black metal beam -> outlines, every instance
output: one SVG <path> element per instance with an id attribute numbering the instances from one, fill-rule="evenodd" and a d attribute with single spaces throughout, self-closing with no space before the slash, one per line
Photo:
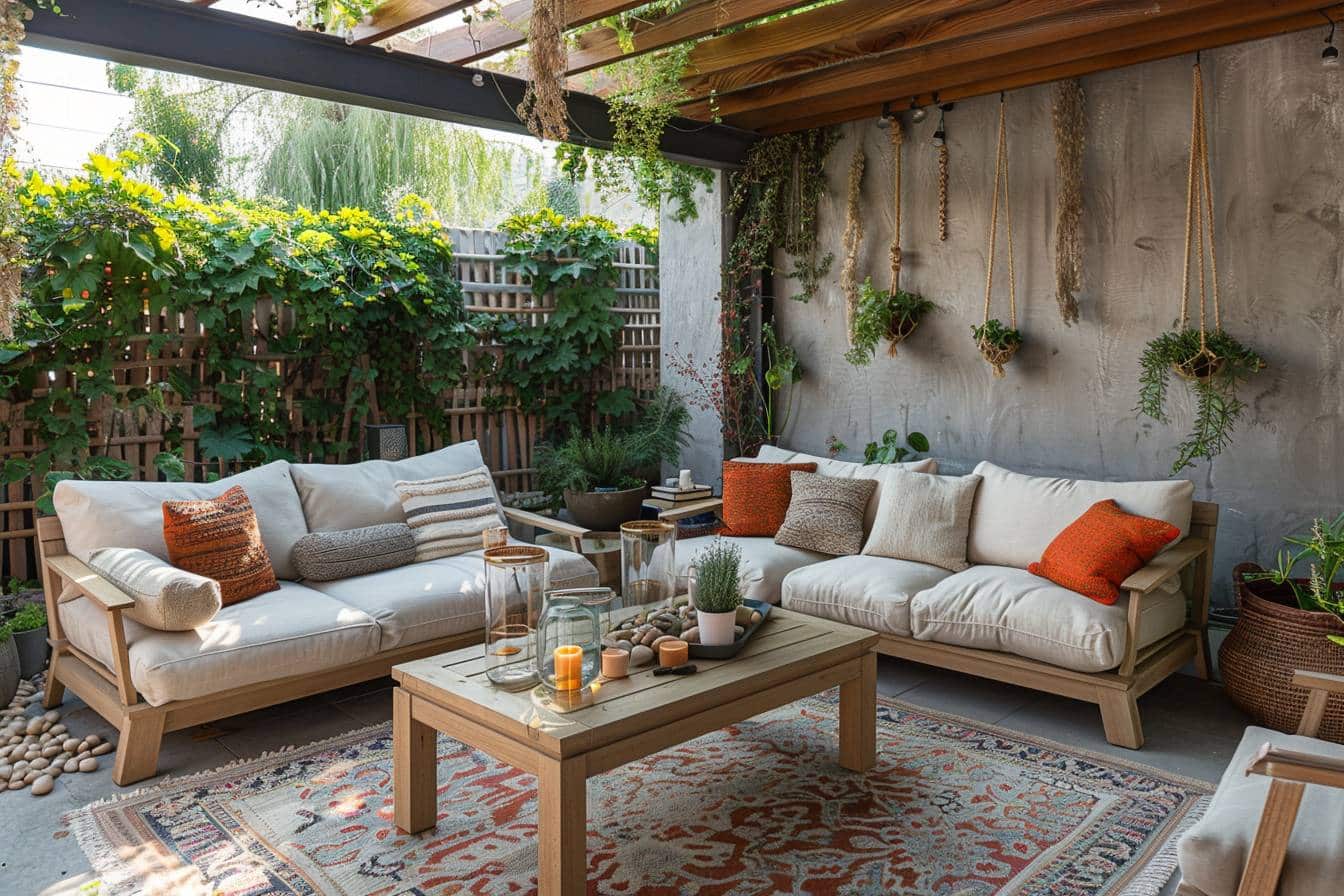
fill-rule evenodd
<path id="1" fill-rule="evenodd" d="M 61 0 L 61 16 L 38 8 L 28 26 L 28 45 L 112 61 L 509 132 L 527 133 L 514 111 L 524 94 L 525 82 L 517 78 L 487 74 L 482 88 L 471 83 L 476 70 L 376 47 L 347 45 L 341 38 L 175 0 Z M 675 118 L 663 136 L 662 150 L 671 159 L 716 167 L 739 165 L 756 134 L 731 127 Z M 605 103 L 596 97 L 572 91 L 568 98 L 572 143 L 609 148 L 613 130 Z"/>

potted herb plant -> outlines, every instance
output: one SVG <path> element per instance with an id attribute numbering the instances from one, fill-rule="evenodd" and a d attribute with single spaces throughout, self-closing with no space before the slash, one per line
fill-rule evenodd
<path id="1" fill-rule="evenodd" d="M 1293 731 L 1305 705 L 1306 693 L 1290 684 L 1298 668 L 1344 675 L 1344 581 L 1339 580 L 1344 573 L 1344 513 L 1334 519 L 1315 519 L 1308 533 L 1287 537 L 1272 569 L 1264 569 L 1253 563 L 1242 563 L 1233 570 L 1239 605 L 1238 619 L 1219 650 L 1219 666 L 1229 697 L 1258 722 L 1282 730 Z M 1344 743 L 1344 712 L 1328 712 L 1320 736 Z"/>
<path id="2" fill-rule="evenodd" d="M 47 640 L 47 618 L 45 610 L 41 604 L 29 603 L 22 606 L 8 622 L 19 657 L 20 677 L 29 679 L 45 668 L 49 651 Z"/>
<path id="3" fill-rule="evenodd" d="M 1005 376 L 1005 365 L 1013 358 L 1023 342 L 1022 334 L 1018 329 L 1006 326 L 996 318 L 991 318 L 984 321 L 981 325 L 972 327 L 973 336 L 984 359 L 992 365 L 994 378 L 1001 378 Z"/>
<path id="4" fill-rule="evenodd" d="M 711 646 L 732 644 L 735 639 L 736 612 L 742 601 L 739 579 L 742 552 L 738 545 L 717 537 L 696 556 L 696 589 L 694 601 L 696 608 L 700 643 Z"/>
<path id="5" fill-rule="evenodd" d="M 911 335 L 925 316 L 938 309 L 936 304 L 920 295 L 897 289 L 894 294 L 888 291 L 875 289 L 870 277 L 860 286 L 860 299 L 851 325 L 850 348 L 844 357 L 855 366 L 865 366 L 873 360 L 878 345 L 883 338 L 889 341 L 888 354 L 895 357 L 898 345 Z"/>
<path id="6" fill-rule="evenodd" d="M 16 646 L 8 623 L 0 623 L 0 707 L 9 705 L 16 693 L 20 679 L 20 661 Z"/>

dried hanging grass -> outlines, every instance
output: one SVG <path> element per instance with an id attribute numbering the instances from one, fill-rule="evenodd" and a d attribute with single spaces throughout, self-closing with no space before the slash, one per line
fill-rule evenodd
<path id="1" fill-rule="evenodd" d="M 945 143 L 938 147 L 938 216 L 939 240 L 945 242 L 948 238 L 948 188 L 949 152 Z"/>
<path id="2" fill-rule="evenodd" d="M 861 137 L 852 156 L 849 170 L 846 215 L 846 224 L 843 234 L 844 257 L 840 277 L 841 287 L 845 298 L 846 328 L 848 333 L 859 304 L 859 287 L 857 278 L 858 258 L 863 236 L 863 224 L 860 212 L 861 184 L 866 160 Z"/>
<path id="3" fill-rule="evenodd" d="M 523 99 L 516 111 L 531 133 L 538 138 L 562 142 L 569 138 L 567 110 L 565 101 L 567 52 L 564 40 L 565 0 L 534 0 L 528 27 L 528 46 L 529 82 Z"/>
<path id="4" fill-rule="evenodd" d="M 1057 81 L 1054 88 L 1052 114 L 1056 154 L 1057 201 L 1056 256 L 1057 303 L 1063 320 L 1068 326 L 1080 320 L 1077 297 L 1082 285 L 1082 250 L 1080 228 L 1083 207 L 1082 190 L 1082 167 L 1084 147 L 1084 95 L 1080 80 Z"/>

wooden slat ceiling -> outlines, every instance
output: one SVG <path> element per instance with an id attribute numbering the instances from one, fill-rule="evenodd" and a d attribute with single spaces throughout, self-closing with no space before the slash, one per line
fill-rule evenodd
<path id="1" fill-rule="evenodd" d="M 565 6 L 567 31 L 634 10 L 631 41 L 624 43 L 613 27 L 588 28 L 573 37 L 567 65 L 570 76 L 586 73 L 590 89 L 603 90 L 602 68 L 630 56 L 661 52 L 693 40 L 681 81 L 686 97 L 680 111 L 689 118 L 709 121 L 718 115 L 725 123 L 770 134 L 876 116 L 887 102 L 898 109 L 1009 90 L 1299 30 L 1328 27 L 1327 19 L 1344 20 L 1344 3 L 1325 0 L 832 0 L 688 0 L 662 16 L 639 17 L 641 3 L 610 0 L 569 0 Z M 394 48 L 458 64 L 476 63 L 525 44 L 531 0 L 491 5 L 498 13 L 411 40 L 397 38 Z M 481 0 L 387 0 L 353 36 L 357 43 L 375 43 L 454 13 L 470 13 Z"/>

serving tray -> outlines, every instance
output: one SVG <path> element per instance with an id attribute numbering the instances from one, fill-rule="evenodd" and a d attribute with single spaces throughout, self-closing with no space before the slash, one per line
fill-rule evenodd
<path id="1" fill-rule="evenodd" d="M 731 644 L 723 645 L 705 645 L 697 643 L 688 644 L 689 657 L 703 659 L 728 659 L 734 657 L 743 647 L 753 635 L 768 619 L 772 604 L 752 599 L 744 599 L 742 604 L 760 613 L 761 618 L 757 622 L 746 627 L 740 637 Z"/>

